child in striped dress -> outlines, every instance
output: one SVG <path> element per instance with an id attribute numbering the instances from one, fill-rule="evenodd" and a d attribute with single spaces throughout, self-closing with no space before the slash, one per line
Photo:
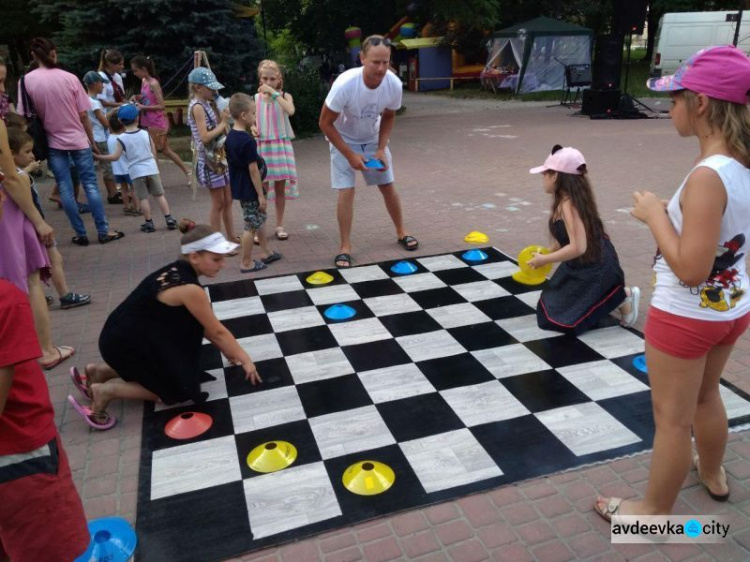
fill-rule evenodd
<path id="1" fill-rule="evenodd" d="M 291 142 L 294 136 L 289 117 L 295 113 L 293 98 L 289 93 L 282 90 L 283 79 L 279 64 L 270 60 L 263 60 L 259 65 L 258 70 L 260 86 L 255 96 L 256 108 L 256 130 L 259 153 L 267 164 L 267 176 L 263 186 L 268 192 L 268 201 L 275 200 L 277 226 L 275 232 L 277 239 L 284 240 L 289 238 L 283 222 L 286 198 L 298 198 L 297 175 L 294 154 Z M 273 182 L 273 189 L 268 188 Z"/>

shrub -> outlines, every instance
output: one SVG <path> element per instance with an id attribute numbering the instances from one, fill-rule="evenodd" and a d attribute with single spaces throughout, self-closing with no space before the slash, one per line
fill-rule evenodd
<path id="1" fill-rule="evenodd" d="M 321 81 L 318 69 L 306 68 L 301 69 L 287 68 L 284 72 L 284 90 L 290 92 L 294 98 L 295 114 L 290 120 L 297 136 L 308 136 L 319 133 L 318 120 L 328 89 L 328 85 Z"/>

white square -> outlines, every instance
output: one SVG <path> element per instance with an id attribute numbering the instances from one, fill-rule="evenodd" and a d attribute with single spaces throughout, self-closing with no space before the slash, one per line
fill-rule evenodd
<path id="1" fill-rule="evenodd" d="M 470 302 L 474 302 L 501 297 L 509 296 L 510 293 L 492 281 L 487 280 L 455 285 L 451 287 L 465 299 Z"/>
<path id="2" fill-rule="evenodd" d="M 462 268 L 468 267 L 468 265 L 457 257 L 450 254 L 437 256 L 420 258 L 416 260 L 423 266 L 430 271 L 438 271 Z"/>
<path id="3" fill-rule="evenodd" d="M 242 480 L 234 436 L 228 436 L 154 451 L 152 460 L 151 481 L 151 501 L 184 493 Z"/>
<path id="4" fill-rule="evenodd" d="M 350 410 L 343 411 L 312 418 L 308 420 L 319 449 L 324 460 L 344 455 L 391 445 L 397 443 L 375 406 L 371 405 Z"/>
<path id="5" fill-rule="evenodd" d="M 720 383 L 719 389 L 722 400 L 724 404 L 728 419 L 730 420 L 750 415 L 750 403 L 727 387 Z"/>
<path id="6" fill-rule="evenodd" d="M 427 493 L 444 490 L 499 476 L 504 474 L 467 428 L 400 443 L 399 445 Z"/>
<path id="7" fill-rule="evenodd" d="M 377 404 L 424 394 L 436 391 L 434 387 L 414 363 L 399 365 L 358 373 L 359 378 L 373 401 Z"/>
<path id="8" fill-rule="evenodd" d="M 486 322 L 491 322 L 491 318 L 487 316 L 480 310 L 470 303 L 462 303 L 435 308 L 427 309 L 427 313 L 434 319 L 444 328 L 448 329 L 463 326 L 478 324 Z"/>
<path id="9" fill-rule="evenodd" d="M 335 285 L 310 289 L 306 290 L 315 305 L 327 305 L 360 300 L 359 296 L 349 284 L 343 285 Z"/>
<path id="10" fill-rule="evenodd" d="M 563 407 L 536 413 L 536 417 L 564 444 L 576 455 L 580 456 L 616 448 L 639 442 L 642 440 L 595 402 L 588 402 L 581 404 Z"/>
<path id="11" fill-rule="evenodd" d="M 225 375 L 223 369 L 213 369 L 206 372 L 217 379 L 205 382 L 200 385 L 201 392 L 207 392 L 208 394 L 206 401 L 211 401 L 228 397 L 227 393 Z M 154 409 L 156 412 L 180 407 L 195 403 L 190 400 L 184 402 L 167 405 L 160 402 L 154 403 Z"/>
<path id="12" fill-rule="evenodd" d="M 380 267 L 375 265 L 369 266 L 357 267 L 349 269 L 342 269 L 338 271 L 346 281 L 351 284 L 367 281 L 390 279 L 389 275 Z"/>
<path id="13" fill-rule="evenodd" d="M 538 291 L 533 291 L 526 293 L 518 294 L 514 296 L 532 308 L 536 310 L 538 302 L 540 298 L 542 291 L 540 290 Z"/>
<path id="14" fill-rule="evenodd" d="M 250 356 L 254 362 L 284 357 L 274 333 L 236 339 L 240 345 Z M 223 367 L 233 366 L 222 354 Z"/>
<path id="15" fill-rule="evenodd" d="M 361 320 L 334 324 L 328 326 L 340 346 L 354 345 L 392 338 L 390 333 L 377 318 L 370 318 Z"/>
<path id="16" fill-rule="evenodd" d="M 292 291 L 304 290 L 304 288 L 297 276 L 292 275 L 290 276 L 279 277 L 273 278 L 256 280 L 255 283 L 256 288 L 261 296 Z"/>
<path id="17" fill-rule="evenodd" d="M 253 539 L 259 539 L 343 515 L 323 462 L 317 462 L 298 466 L 293 466 L 284 470 L 243 480 L 244 491 Z"/>
<path id="18" fill-rule="evenodd" d="M 606 328 L 592 330 L 578 336 L 580 340 L 603 356 L 609 359 L 637 353 L 643 353 L 645 349 L 645 343 L 643 339 L 618 325 Z"/>
<path id="19" fill-rule="evenodd" d="M 546 339 L 563 335 L 561 332 L 539 329 L 536 315 L 529 315 L 497 320 L 496 323 L 519 342 L 526 342 L 541 339 Z"/>
<path id="20" fill-rule="evenodd" d="M 597 401 L 605 399 L 649 390 L 649 387 L 641 382 L 629 373 L 610 361 L 606 360 L 572 365 L 558 368 L 557 371 L 591 399 Z"/>
<path id="21" fill-rule="evenodd" d="M 212 303 L 212 307 L 215 315 L 221 321 L 241 317 L 266 313 L 264 307 L 259 296 L 254 296 L 245 298 L 228 300 Z"/>
<path id="22" fill-rule="evenodd" d="M 286 357 L 285 359 L 295 384 L 300 384 L 333 378 L 354 373 L 354 370 L 340 347 L 326 349 L 303 353 Z"/>
<path id="23" fill-rule="evenodd" d="M 406 292 L 393 295 L 389 295 L 364 299 L 364 302 L 377 317 L 401 313 L 421 311 L 422 309 Z"/>
<path id="24" fill-rule="evenodd" d="M 466 352 L 465 348 L 452 337 L 454 336 L 443 330 L 404 336 L 396 338 L 399 344 L 414 362 L 456 355 Z"/>
<path id="25" fill-rule="evenodd" d="M 291 385 L 233 397 L 229 400 L 235 434 L 243 433 L 305 419 L 306 415 L 295 386 Z"/>
<path id="26" fill-rule="evenodd" d="M 418 273 L 400 277 L 396 277 L 392 279 L 406 292 L 414 292 L 438 288 L 442 288 L 447 286 L 445 283 L 432 273 Z"/>
<path id="27" fill-rule="evenodd" d="M 481 424 L 506 420 L 530 414 L 529 410 L 520 402 L 503 386 L 497 381 L 489 381 L 481 384 L 458 387 L 439 392 L 467 427 L 471 427 Z"/>
<path id="28" fill-rule="evenodd" d="M 497 262 L 474 266 L 472 266 L 473 268 L 485 277 L 492 280 L 503 278 L 511 276 L 513 273 L 519 270 L 518 266 L 512 262 L 508 261 L 504 261 L 500 262 Z"/>
<path id="29" fill-rule="evenodd" d="M 273 329 L 277 333 L 293 330 L 325 325 L 325 320 L 315 306 L 304 307 L 271 312 L 267 315 Z"/>
<path id="30" fill-rule="evenodd" d="M 510 345 L 475 351 L 471 352 L 474 357 L 498 379 L 550 369 L 552 367 L 531 351 L 521 344 Z"/>

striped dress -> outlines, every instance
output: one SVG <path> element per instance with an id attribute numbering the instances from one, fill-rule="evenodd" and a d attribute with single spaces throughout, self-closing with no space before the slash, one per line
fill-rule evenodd
<path id="1" fill-rule="evenodd" d="M 200 185 L 210 189 L 221 188 L 230 184 L 227 170 L 222 174 L 217 174 L 211 171 L 206 165 L 206 149 L 200 137 L 200 133 L 192 114 L 193 105 L 200 104 L 204 109 L 207 123 L 207 130 L 212 130 L 217 126 L 218 122 L 216 115 L 208 102 L 194 98 L 190 102 L 188 108 L 188 123 L 190 127 L 193 141 L 197 155 L 197 161 L 195 165 L 196 173 L 196 177 Z"/>
<path id="2" fill-rule="evenodd" d="M 276 181 L 286 180 L 285 191 L 286 198 L 299 198 L 296 167 L 292 143 L 294 135 L 288 116 L 276 101 L 260 94 L 255 94 L 257 127 L 259 132 L 258 145 L 258 151 L 265 161 L 267 166 L 267 175 L 265 180 L 271 184 Z M 275 197 L 274 189 L 269 189 L 267 198 L 272 201 Z"/>

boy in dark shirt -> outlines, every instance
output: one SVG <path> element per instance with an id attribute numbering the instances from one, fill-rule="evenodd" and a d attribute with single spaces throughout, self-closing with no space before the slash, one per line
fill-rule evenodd
<path id="1" fill-rule="evenodd" d="M 242 273 L 256 272 L 266 269 L 267 265 L 282 258 L 281 253 L 274 251 L 269 251 L 267 238 L 263 226 L 267 218 L 267 203 L 266 194 L 263 188 L 256 142 L 247 131 L 255 124 L 255 103 L 249 95 L 242 93 L 236 93 L 229 99 L 229 110 L 234 120 L 232 129 L 227 136 L 225 147 L 227 158 L 232 196 L 241 203 L 245 225 L 241 241 L 242 254 L 240 269 Z M 262 258 L 257 261 L 252 258 L 253 238 L 257 234 Z"/>

